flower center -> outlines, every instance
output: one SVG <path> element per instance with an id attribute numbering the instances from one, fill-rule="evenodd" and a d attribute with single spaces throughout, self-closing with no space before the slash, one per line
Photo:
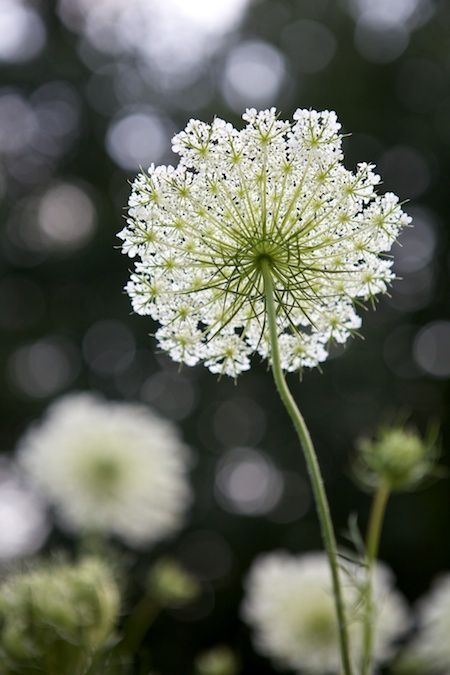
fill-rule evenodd
<path id="1" fill-rule="evenodd" d="M 248 268 L 262 273 L 263 268 L 278 269 L 284 265 L 286 256 L 280 242 L 267 235 L 251 244 L 248 251 L 243 254 L 241 261 L 243 268 Z"/>
<path id="2" fill-rule="evenodd" d="M 262 271 L 263 267 L 271 268 L 277 265 L 277 248 L 276 243 L 267 238 L 257 243 L 253 248 L 252 252 L 254 265 L 257 270 Z"/>
<path id="3" fill-rule="evenodd" d="M 255 260 L 255 266 L 259 269 L 261 270 L 266 265 L 270 267 L 274 264 L 274 260 L 273 256 L 269 253 L 260 253 L 255 256 L 254 262 Z"/>
<path id="4" fill-rule="evenodd" d="M 336 624 L 332 612 L 327 608 L 318 607 L 310 613 L 305 627 L 308 638 L 311 642 L 317 646 L 332 646 L 336 639 Z"/>
<path id="5" fill-rule="evenodd" d="M 112 458 L 98 456 L 91 459 L 88 466 L 84 467 L 85 474 L 84 478 L 90 490 L 99 496 L 106 498 L 114 495 L 121 477 L 121 469 L 117 462 Z"/>

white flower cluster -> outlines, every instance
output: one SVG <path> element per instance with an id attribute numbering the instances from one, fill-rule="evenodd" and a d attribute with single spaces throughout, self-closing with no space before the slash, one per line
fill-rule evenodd
<path id="1" fill-rule="evenodd" d="M 329 564 L 324 554 L 318 553 L 295 556 L 282 552 L 276 552 L 259 557 L 255 562 L 246 581 L 246 596 L 243 607 L 243 617 L 254 629 L 256 647 L 261 653 L 271 657 L 280 665 L 298 671 L 321 675 L 341 672 L 339 640 Z M 399 593 L 394 590 L 390 572 L 379 563 L 375 570 L 374 580 L 376 607 L 374 657 L 377 662 L 383 661 L 391 655 L 391 643 L 408 628 L 406 605 Z M 364 609 L 361 603 L 360 570 L 353 566 L 348 565 L 347 573 L 344 577 L 343 592 L 349 620 L 349 631 L 351 655 L 356 664 L 361 659 L 363 640 L 362 614 Z"/>
<path id="2" fill-rule="evenodd" d="M 411 653 L 418 658 L 419 662 L 424 664 L 428 672 L 437 673 L 446 675 L 450 674 L 450 574 L 448 573 L 436 580 L 430 593 L 419 601 L 418 607 L 419 627 L 418 635 L 411 647 Z"/>
<path id="3" fill-rule="evenodd" d="M 65 396 L 51 406 L 42 422 L 34 426 L 25 434 L 18 448 L 19 460 L 29 478 L 55 508 L 63 524 L 70 529 L 114 534 L 131 545 L 140 545 L 155 541 L 175 531 L 181 524 L 184 512 L 190 501 L 191 495 L 186 476 L 188 454 L 172 424 L 158 417 L 143 405 L 106 402 L 91 394 L 82 393 Z"/>
<path id="4" fill-rule="evenodd" d="M 278 311 L 278 325 L 283 369 L 291 371 L 314 366 L 326 359 L 329 340 L 344 342 L 362 323 L 354 310 L 354 302 L 384 292 L 393 275 L 390 261 L 378 256 L 390 249 L 399 232 L 410 221 L 393 193 L 377 196 L 374 189 L 380 180 L 370 164 L 358 164 L 355 174 L 345 169 L 342 162 L 340 126 L 333 111 L 296 110 L 293 123 L 279 120 L 274 108 L 265 111 L 247 110 L 243 117 L 247 124 L 241 131 L 219 118 L 208 124 L 193 119 L 173 140 L 173 150 L 181 156 L 178 166 L 151 166 L 147 174 L 140 174 L 135 180 L 129 203 L 129 220 L 119 236 L 123 241 L 123 253 L 140 258 L 126 288 L 136 313 L 149 315 L 161 324 L 156 336 L 160 346 L 175 360 L 192 366 L 201 360 L 212 372 L 234 376 L 250 367 L 249 358 L 253 351 L 270 358 L 270 348 L 266 326 L 263 269 L 270 269 Z"/>

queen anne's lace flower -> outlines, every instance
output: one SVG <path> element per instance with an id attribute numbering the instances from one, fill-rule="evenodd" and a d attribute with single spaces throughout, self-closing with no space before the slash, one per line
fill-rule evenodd
<path id="1" fill-rule="evenodd" d="M 266 328 L 263 268 L 270 270 L 274 287 L 283 368 L 289 371 L 315 366 L 326 358 L 329 340 L 343 343 L 362 323 L 354 310 L 355 300 L 365 300 L 385 291 L 393 276 L 391 261 L 378 256 L 390 249 L 401 228 L 410 221 L 393 193 L 377 196 L 374 189 L 380 180 L 372 164 L 360 163 L 353 174 L 342 165 L 340 125 L 334 112 L 297 110 L 292 123 L 278 119 L 274 109 L 257 112 L 252 108 L 243 115 L 247 127 L 239 131 L 219 118 L 208 124 L 193 119 L 173 140 L 173 150 L 182 157 L 177 167 L 152 165 L 147 174 L 140 174 L 134 182 L 127 225 L 119 235 L 123 240 L 123 252 L 140 259 L 126 288 L 136 313 L 147 314 L 162 325 L 156 334 L 160 346 L 175 360 L 192 365 L 202 360 L 212 372 L 234 376 L 249 368 L 249 356 L 254 352 L 270 357 L 269 336 Z"/>
<path id="2" fill-rule="evenodd" d="M 430 593 L 419 601 L 418 607 L 419 631 L 415 641 L 411 646 L 411 656 L 417 658 L 419 663 L 425 664 L 423 672 L 438 673 L 444 675 L 450 674 L 450 574 L 447 573 L 436 580 Z"/>
<path id="3" fill-rule="evenodd" d="M 338 632 L 329 565 L 325 555 L 318 552 L 297 557 L 280 551 L 259 557 L 255 562 L 246 583 L 246 595 L 243 607 L 243 617 L 255 630 L 254 639 L 258 651 L 273 658 L 280 665 L 302 672 L 321 675 L 340 672 L 341 665 Z M 391 644 L 408 626 L 406 606 L 401 596 L 393 589 L 391 575 L 385 567 L 378 563 L 374 576 L 376 607 L 374 657 L 377 663 L 391 656 Z M 360 662 L 363 644 L 363 636 L 361 590 L 361 570 L 348 563 L 346 573 L 343 577 L 343 596 L 349 618 L 349 631 L 351 654 L 356 665 Z"/>
<path id="4" fill-rule="evenodd" d="M 54 506 L 64 525 L 71 529 L 115 534 L 131 545 L 138 545 L 152 542 L 170 534 L 181 525 L 185 509 L 190 501 L 190 489 L 187 482 L 187 453 L 173 425 L 157 416 L 144 406 L 136 404 L 110 403 L 90 394 L 67 395 L 52 405 L 40 425 L 33 426 L 25 435 L 19 445 L 19 460 L 29 477 Z"/>

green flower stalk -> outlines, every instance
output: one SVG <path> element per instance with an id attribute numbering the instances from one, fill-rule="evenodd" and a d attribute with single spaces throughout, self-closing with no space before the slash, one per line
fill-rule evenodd
<path id="1" fill-rule="evenodd" d="M 306 425 L 287 387 L 283 373 L 316 366 L 327 358 L 330 341 L 344 342 L 362 325 L 354 305 L 385 291 L 393 276 L 391 261 L 383 257 L 410 219 L 402 210 L 397 197 L 391 193 L 378 197 L 374 189 L 380 180 L 372 164 L 359 164 L 354 174 L 343 167 L 340 126 L 333 111 L 296 110 L 293 122 L 279 120 L 275 109 L 258 112 L 250 108 L 243 116 L 246 126 L 240 131 L 218 118 L 211 125 L 191 119 L 185 130 L 173 137 L 173 150 L 181 156 L 177 167 L 153 166 L 136 178 L 129 203 L 129 220 L 119 236 L 123 241 L 123 252 L 138 259 L 126 289 L 138 314 L 148 315 L 161 324 L 155 335 L 159 344 L 174 360 L 191 366 L 201 362 L 213 373 L 235 377 L 250 367 L 250 356 L 255 353 L 271 363 L 278 392 L 294 424 L 307 461 L 332 574 L 344 674 L 352 673 L 334 533 L 319 467 Z"/>
<path id="2" fill-rule="evenodd" d="M 49 562 L 23 573 L 17 573 L 6 579 L 0 587 L 0 673 L 7 675 L 30 672 L 43 672 L 47 675 L 84 675 L 106 647 L 113 633 L 118 616 L 120 601 L 119 591 L 110 569 L 99 559 L 87 558 L 77 563 Z"/>
<path id="3" fill-rule="evenodd" d="M 393 491 L 405 491 L 414 489 L 430 477 L 435 467 L 436 451 L 434 435 L 429 434 L 427 439 L 422 439 L 416 431 L 398 426 L 381 428 L 374 440 L 362 439 L 358 445 L 358 453 L 355 465 L 355 473 L 362 485 L 374 491 L 374 495 L 369 522 L 366 543 L 366 564 L 367 574 L 365 599 L 366 611 L 364 621 L 364 649 L 361 666 L 361 675 L 369 675 L 373 672 L 372 663 L 375 614 L 375 604 L 373 596 L 373 570 L 378 554 L 381 532 L 388 500 Z"/>
<path id="4" fill-rule="evenodd" d="M 158 560 L 150 569 L 147 577 L 145 590 L 125 623 L 123 630 L 123 637 L 117 649 L 119 653 L 129 654 L 136 654 L 149 629 L 157 618 L 161 610 L 167 608 L 180 608 L 194 601 L 200 594 L 200 585 L 194 576 L 184 569 L 176 560 L 164 557 Z"/>

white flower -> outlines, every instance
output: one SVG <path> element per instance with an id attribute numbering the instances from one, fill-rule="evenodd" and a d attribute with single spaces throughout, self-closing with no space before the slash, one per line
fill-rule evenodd
<path id="1" fill-rule="evenodd" d="M 243 607 L 243 617 L 255 631 L 255 644 L 259 652 L 273 658 L 280 665 L 299 671 L 321 675 L 340 672 L 340 656 L 338 632 L 329 564 L 324 554 L 317 553 L 295 556 L 282 552 L 275 552 L 261 557 L 254 562 L 246 583 L 246 595 Z M 391 644 L 408 626 L 405 603 L 402 598 L 392 587 L 391 575 L 384 566 L 378 565 L 375 571 L 376 622 L 374 652 L 376 661 L 383 661 L 391 655 Z M 361 569 L 347 564 L 343 587 L 344 600 L 350 621 L 349 632 L 352 657 L 357 664 L 361 658 L 363 641 L 362 636 Z"/>
<path id="2" fill-rule="evenodd" d="M 421 663 L 425 664 L 427 672 L 450 674 L 450 574 L 447 573 L 436 580 L 432 589 L 418 604 L 419 632 L 417 637 L 411 648 L 411 653 L 417 657 Z"/>
<path id="3" fill-rule="evenodd" d="M 266 328 L 263 268 L 271 271 L 278 312 L 279 337 L 283 339 L 283 369 L 290 370 L 315 366 L 326 358 L 329 339 L 344 342 L 362 324 L 354 309 L 354 303 L 384 292 L 393 277 L 391 261 L 379 256 L 390 249 L 401 228 L 410 222 L 393 193 L 377 196 L 374 189 L 380 180 L 370 164 L 359 164 L 354 174 L 342 165 L 340 125 L 334 112 L 297 110 L 292 123 L 278 119 L 274 108 L 263 111 L 249 110 L 242 116 L 247 124 L 240 132 L 219 118 L 208 124 L 193 119 L 173 140 L 173 150 L 181 156 L 177 167 L 153 166 L 136 178 L 129 202 L 129 220 L 119 236 L 123 241 L 123 253 L 139 259 L 126 287 L 136 313 L 147 314 L 162 325 L 156 334 L 160 346 L 176 360 L 192 365 L 202 360 L 212 372 L 234 376 L 249 368 L 249 357 L 253 351 L 270 358 L 269 338 Z"/>
<path id="4" fill-rule="evenodd" d="M 63 397 L 50 407 L 41 423 L 34 426 L 26 433 L 18 446 L 19 460 L 29 477 L 55 507 L 63 525 L 72 530 L 96 531 L 114 534 L 131 545 L 141 545 L 165 537 L 180 527 L 185 509 L 190 501 L 190 489 L 187 482 L 187 453 L 173 424 L 158 417 L 143 405 L 107 402 L 91 394 L 81 393 Z"/>

